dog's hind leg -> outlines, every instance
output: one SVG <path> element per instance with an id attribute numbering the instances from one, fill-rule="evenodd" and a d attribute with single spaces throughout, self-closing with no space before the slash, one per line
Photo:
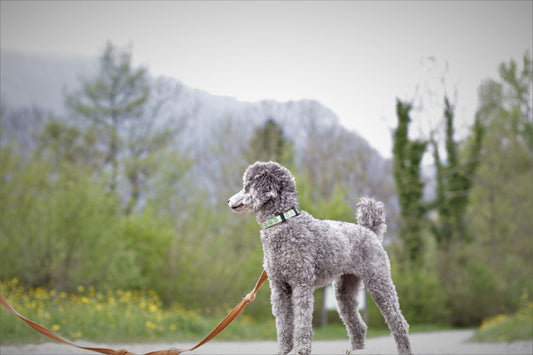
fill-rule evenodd
<path id="1" fill-rule="evenodd" d="M 355 275 L 347 274 L 342 276 L 334 283 L 335 293 L 339 309 L 338 308 L 339 314 L 345 325 L 346 326 L 353 350 L 363 349 L 367 330 L 367 326 L 363 321 L 358 311 L 357 294 L 360 288 L 361 283 L 361 279 Z"/>
<path id="2" fill-rule="evenodd" d="M 274 282 L 271 281 L 271 289 L 272 287 L 271 299 L 273 315 L 275 316 L 279 351 L 279 354 L 287 354 L 292 350 L 293 346 L 294 319 L 292 301 L 292 290 L 290 286 L 286 284 Z"/>
<path id="3" fill-rule="evenodd" d="M 399 354 L 411 354 L 410 343 L 408 333 L 409 326 L 402 314 L 400 308 L 397 294 L 388 269 L 373 273 L 369 278 L 365 278 L 365 285 L 382 314 L 391 331 L 396 343 Z"/>

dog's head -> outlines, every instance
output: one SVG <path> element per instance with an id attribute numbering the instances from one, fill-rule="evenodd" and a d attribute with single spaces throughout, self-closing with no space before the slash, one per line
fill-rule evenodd
<path id="1" fill-rule="evenodd" d="M 248 167 L 243 176 L 243 189 L 229 199 L 228 204 L 235 213 L 258 212 L 265 209 L 273 209 L 275 213 L 283 212 L 298 205 L 295 180 L 291 173 L 284 167 L 277 163 L 273 162 L 256 162 Z"/>

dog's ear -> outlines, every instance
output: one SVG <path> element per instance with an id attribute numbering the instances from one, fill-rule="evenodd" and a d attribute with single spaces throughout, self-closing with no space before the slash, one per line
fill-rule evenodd
<path id="1" fill-rule="evenodd" d="M 270 172 L 266 172 L 262 178 L 263 185 L 264 189 L 263 192 L 264 196 L 268 198 L 268 199 L 272 198 L 276 198 L 279 194 L 280 186 L 280 182 L 277 176 Z"/>
<path id="2" fill-rule="evenodd" d="M 273 174 L 267 171 L 259 175 L 255 179 L 255 196 L 253 206 L 254 204 L 254 210 L 259 210 L 264 204 L 270 200 L 278 197 L 280 193 L 279 184 L 280 183 L 277 177 Z"/>

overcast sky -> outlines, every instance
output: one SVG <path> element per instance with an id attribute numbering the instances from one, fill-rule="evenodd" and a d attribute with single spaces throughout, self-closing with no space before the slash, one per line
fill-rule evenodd
<path id="1" fill-rule="evenodd" d="M 242 101 L 316 99 L 333 110 L 347 128 L 357 131 L 387 158 L 391 156 L 390 129 L 396 125 L 395 98 L 411 100 L 416 99 L 418 120 L 415 134 L 424 135 L 439 120 L 445 91 L 455 98 L 459 131 L 464 133 L 471 122 L 477 106 L 477 88 L 483 79 L 489 77 L 497 78 L 497 65 L 512 58 L 520 60 L 526 50 L 533 51 L 533 1 L 428 1 L 378 1 L 374 2 L 354 1 L 283 1 L 189 1 L 89 1 L 11 1 L 1 0 L 1 47 L 5 49 L 56 55 L 77 55 L 100 56 L 107 40 L 121 46 L 132 44 L 134 64 L 147 66 L 152 74 L 171 76 L 190 86 L 218 95 L 233 96 Z"/>

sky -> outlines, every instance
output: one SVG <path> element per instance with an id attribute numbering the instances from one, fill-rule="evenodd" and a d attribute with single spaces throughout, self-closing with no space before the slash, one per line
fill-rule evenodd
<path id="1" fill-rule="evenodd" d="M 497 66 L 513 58 L 519 62 L 526 50 L 533 53 L 533 1 L 301 1 L 17 1 L 1 0 L 1 48 L 23 52 L 65 56 L 78 55 L 98 57 L 108 41 L 120 46 L 131 45 L 134 64 L 146 66 L 151 74 L 174 77 L 187 85 L 216 95 L 231 96 L 243 101 L 315 99 L 333 110 L 346 128 L 357 132 L 385 157 L 392 156 L 391 130 L 396 126 L 395 104 L 397 98 L 414 102 L 412 135 L 425 138 L 432 132 L 439 135 L 444 95 L 448 94 L 454 104 L 458 136 L 467 134 L 477 107 L 477 88 L 486 78 L 498 79 Z"/>

